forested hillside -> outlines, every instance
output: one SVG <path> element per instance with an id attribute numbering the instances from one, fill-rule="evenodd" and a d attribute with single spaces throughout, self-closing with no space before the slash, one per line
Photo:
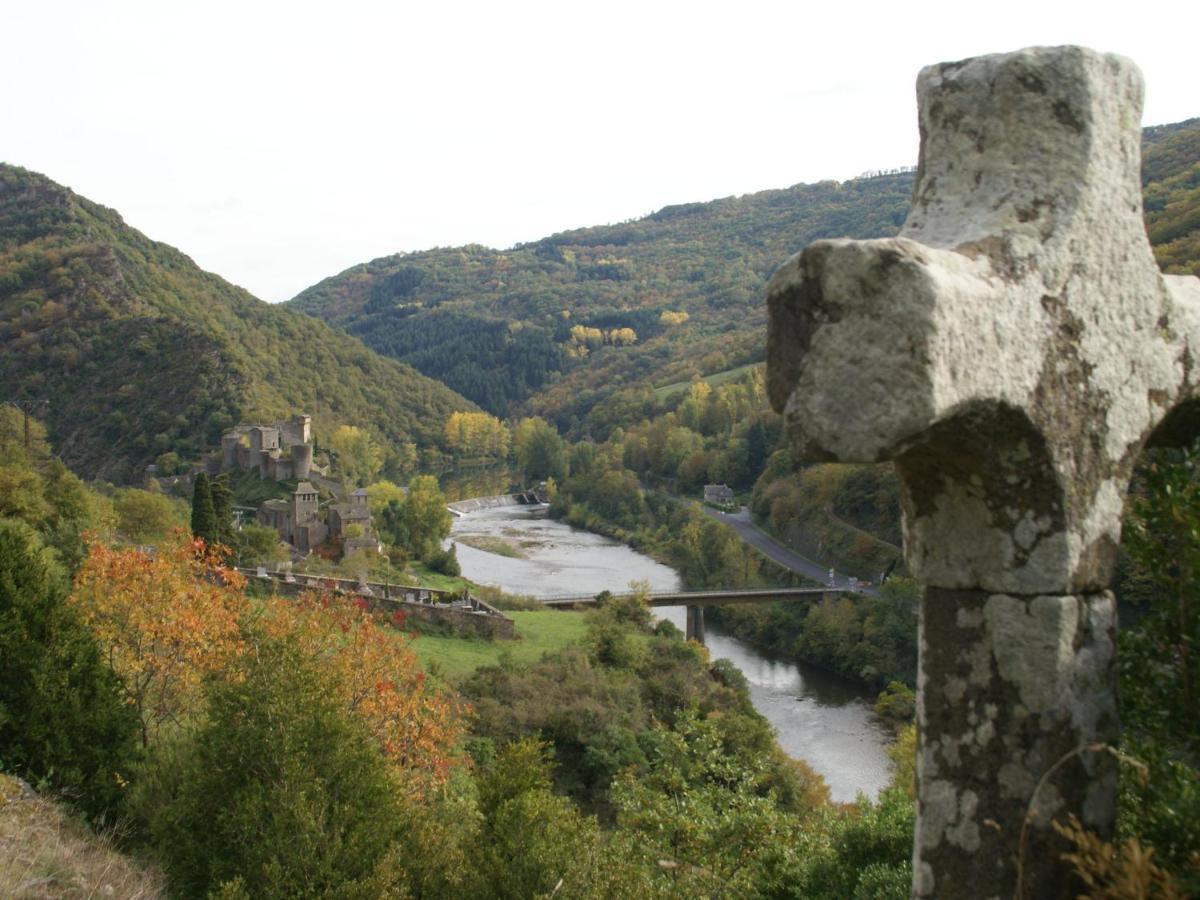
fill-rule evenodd
<path id="1" fill-rule="evenodd" d="M 450 412 L 474 406 L 445 387 L 307 316 L 263 302 L 212 274 L 201 271 L 187 256 L 128 227 L 115 211 L 97 205 L 38 174 L 0 164 L 0 400 L 47 400 L 38 413 L 48 424 L 61 456 L 73 469 L 89 477 L 123 478 L 169 450 L 187 459 L 216 444 L 222 430 L 242 419 L 311 411 L 319 439 L 340 423 L 356 424 L 390 441 L 433 442 Z"/>
<path id="2" fill-rule="evenodd" d="M 702 203 L 671 206 L 636 221 L 563 233 L 505 251 L 472 246 L 385 257 L 353 268 L 304 291 L 291 304 L 359 336 L 373 349 L 409 362 L 496 413 L 510 412 L 534 392 L 543 394 L 535 409 L 565 427 L 576 423 L 596 401 L 624 383 L 668 384 L 762 358 L 764 314 L 761 291 L 774 269 L 807 241 L 833 236 L 865 237 L 893 233 L 904 218 L 911 190 L 911 174 L 899 173 L 843 183 L 825 182 Z"/>
<path id="3" fill-rule="evenodd" d="M 381 353 L 406 361 L 500 415 L 521 408 L 554 421 L 561 428 L 587 433 L 586 415 L 600 400 L 638 385 L 663 386 L 763 358 L 765 319 L 762 297 L 766 280 L 787 257 L 815 239 L 828 237 L 875 238 L 895 233 L 906 216 L 913 180 L 911 171 L 839 182 L 823 182 L 708 202 L 671 206 L 636 221 L 566 232 L 502 252 L 479 246 L 437 249 L 376 259 L 318 283 L 290 303 L 350 332 Z M 1145 129 L 1146 224 L 1164 270 L 1193 273 L 1200 264 L 1200 119 Z"/>
<path id="4" fill-rule="evenodd" d="M 1146 130 L 1143 169 L 1144 200 L 1147 229 L 1160 265 L 1167 273 L 1200 275 L 1200 118 L 1173 125 Z"/>

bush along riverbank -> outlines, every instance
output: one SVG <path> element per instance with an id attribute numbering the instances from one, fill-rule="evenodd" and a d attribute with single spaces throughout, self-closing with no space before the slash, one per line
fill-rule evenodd
<path id="1" fill-rule="evenodd" d="M 767 655 L 808 663 L 879 690 L 894 681 L 915 686 L 917 655 L 917 618 L 919 594 L 917 584 L 907 578 L 890 578 L 877 597 L 866 595 L 833 595 L 813 604 L 792 603 L 715 607 L 705 614 L 713 623 Z"/>

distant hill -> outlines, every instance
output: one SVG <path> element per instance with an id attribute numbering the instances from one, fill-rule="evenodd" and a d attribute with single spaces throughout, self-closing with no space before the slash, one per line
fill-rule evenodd
<path id="1" fill-rule="evenodd" d="M 1179 124 L 1146 129 L 1143 164 L 1144 206 L 1147 228 L 1157 258 L 1165 272 L 1200 276 L 1200 117 Z"/>
<path id="2" fill-rule="evenodd" d="M 587 414 L 596 403 L 617 393 L 667 385 L 763 358 L 765 314 L 762 298 L 766 279 L 792 254 L 817 238 L 833 237 L 867 238 L 894 235 L 906 216 L 914 175 L 908 171 L 840 182 L 823 182 L 725 199 L 668 207 L 636 221 L 567 232 L 504 251 L 472 246 L 389 256 L 353 267 L 302 292 L 289 304 L 352 333 L 380 352 L 408 362 L 498 414 L 521 409 L 542 414 L 580 432 L 588 430 Z M 1200 118 L 1144 130 L 1147 221 L 1161 264 L 1171 272 L 1197 271 L 1200 261 Z M 633 328 L 637 343 L 594 346 L 583 356 L 571 332 L 576 325 L 592 331 L 593 346 L 613 329 Z M 687 313 L 687 321 L 670 325 L 674 313 Z"/>
<path id="3" fill-rule="evenodd" d="M 894 232 L 905 216 L 911 190 L 911 175 L 903 173 L 841 183 L 826 182 L 703 203 L 668 207 L 637 221 L 567 232 L 505 251 L 470 246 L 386 257 L 352 268 L 303 292 L 289 304 L 347 330 L 378 351 L 406 361 L 496 413 L 511 412 L 535 392 L 562 393 L 564 406 L 582 411 L 616 385 L 646 381 L 663 385 L 762 358 L 763 288 L 774 269 L 801 245 L 816 238 L 841 235 L 861 237 Z M 601 345 L 595 334 L 632 328 L 637 342 Z M 591 348 L 572 338 L 572 328 L 578 336 L 590 333 Z"/>
<path id="4" fill-rule="evenodd" d="M 239 420 L 281 416 L 300 410 L 312 412 L 318 440 L 340 422 L 364 426 L 390 442 L 433 443 L 451 411 L 476 408 L 470 402 L 407 366 L 375 354 L 358 341 L 310 317 L 262 301 L 198 267 L 177 249 L 151 240 L 125 224 L 120 216 L 33 172 L 0 163 L 0 402 L 22 398 L 49 401 L 39 412 L 65 462 L 86 477 L 126 478 L 168 450 L 186 459 L 217 445 L 221 431 Z"/>

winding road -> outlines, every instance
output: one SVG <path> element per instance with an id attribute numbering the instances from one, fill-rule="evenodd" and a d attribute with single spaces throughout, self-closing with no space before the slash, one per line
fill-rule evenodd
<path id="1" fill-rule="evenodd" d="M 774 562 L 792 571 L 814 580 L 823 585 L 850 587 L 851 577 L 835 571 L 831 582 L 830 569 L 800 555 L 771 537 L 754 524 L 747 509 L 743 506 L 737 513 L 726 513 L 701 505 L 703 512 L 710 517 L 733 528 L 745 542 L 754 547 Z M 860 582 L 856 588 L 863 593 L 877 597 L 879 591 L 874 587 Z"/>

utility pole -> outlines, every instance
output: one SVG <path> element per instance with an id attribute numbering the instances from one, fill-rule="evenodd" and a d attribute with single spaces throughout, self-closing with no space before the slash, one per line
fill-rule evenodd
<path id="1" fill-rule="evenodd" d="M 30 425 L 30 411 L 38 407 L 46 407 L 50 404 L 48 400 L 28 399 L 10 399 L 0 400 L 0 405 L 7 405 L 22 411 L 23 415 L 23 427 L 24 447 L 27 455 L 31 448 Z"/>

